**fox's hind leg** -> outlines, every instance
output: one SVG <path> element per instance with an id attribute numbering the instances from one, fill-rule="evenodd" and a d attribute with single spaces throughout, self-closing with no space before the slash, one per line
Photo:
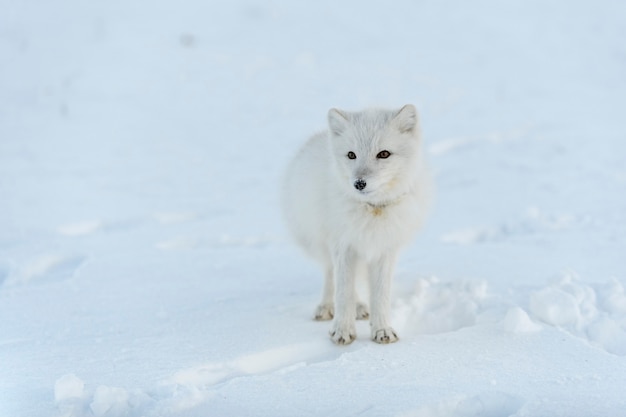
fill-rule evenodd
<path id="1" fill-rule="evenodd" d="M 369 310 L 368 306 L 365 302 L 359 301 L 357 301 L 356 310 L 356 319 L 359 320 L 367 320 L 369 317 Z"/>
<path id="2" fill-rule="evenodd" d="M 314 319 L 320 321 L 332 320 L 334 316 L 334 293 L 335 289 L 334 286 L 333 267 L 331 262 L 327 262 L 325 267 L 324 280 L 322 299 L 315 312 Z"/>
<path id="3" fill-rule="evenodd" d="M 334 280 L 331 266 L 325 270 L 324 286 L 323 293 L 321 302 L 317 307 L 314 314 L 314 319 L 317 321 L 325 321 L 332 320 L 334 316 Z M 367 320 L 370 316 L 368 304 L 360 300 L 357 300 L 356 307 L 356 320 Z"/>
<path id="4" fill-rule="evenodd" d="M 356 320 L 365 320 L 369 319 L 370 315 L 368 304 L 359 297 L 358 290 L 361 290 L 367 294 L 369 285 L 368 279 L 368 272 L 365 263 L 360 263 L 359 268 L 357 272 L 357 288 L 356 311 Z M 359 283 L 363 284 L 361 289 L 359 286 Z"/>

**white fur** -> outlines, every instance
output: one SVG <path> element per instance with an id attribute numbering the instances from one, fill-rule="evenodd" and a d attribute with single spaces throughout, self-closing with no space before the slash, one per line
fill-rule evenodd
<path id="1" fill-rule="evenodd" d="M 329 130 L 310 137 L 289 166 L 286 174 L 283 198 L 283 204 L 288 226 L 303 249 L 323 265 L 325 277 L 323 296 L 315 314 L 317 320 L 334 320 L 330 334 L 333 341 L 339 344 L 350 344 L 356 337 L 355 318 L 368 318 L 367 306 L 358 300 L 355 282 L 357 275 L 364 273 L 368 276 L 370 288 L 370 320 L 372 339 L 380 343 L 396 342 L 398 336 L 389 324 L 391 278 L 399 249 L 410 241 L 424 216 L 428 198 L 428 178 L 421 158 L 418 119 L 414 106 L 408 104 L 399 110 L 371 109 L 353 113 L 332 109 L 328 113 Z M 359 178 L 367 183 L 363 190 L 358 190 L 354 184 Z M 376 157 L 384 149 L 392 154 L 386 159 Z M 356 155 L 355 159 L 347 158 L 350 151 Z"/>

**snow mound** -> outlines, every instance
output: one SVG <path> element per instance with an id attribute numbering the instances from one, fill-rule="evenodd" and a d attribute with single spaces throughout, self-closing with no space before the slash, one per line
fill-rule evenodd
<path id="1" fill-rule="evenodd" d="M 623 320 L 621 324 L 615 320 L 608 317 L 602 317 L 589 325 L 587 329 L 588 338 L 611 353 L 622 356 L 626 356 L 626 329 Z"/>
<path id="2" fill-rule="evenodd" d="M 125 389 L 114 387 L 110 387 L 102 385 L 97 388 L 90 406 L 94 416 L 99 417 L 111 417 L 127 415 L 130 408 L 130 395 Z"/>
<path id="3" fill-rule="evenodd" d="M 487 296 L 487 285 L 485 281 L 476 282 L 462 281 L 446 283 L 441 282 L 437 277 L 418 280 L 413 293 L 407 298 L 400 300 L 394 311 L 394 322 L 401 332 L 412 334 L 433 334 L 453 331 L 466 327 L 474 325 L 481 311 L 481 307 Z"/>
<path id="4" fill-rule="evenodd" d="M 394 323 L 402 334 L 410 335 L 423 334 L 434 334 L 450 332 L 480 324 L 497 324 L 498 328 L 508 333 L 529 333 L 542 330 L 542 326 L 536 322 L 539 317 L 536 310 L 532 318 L 521 306 L 514 305 L 501 294 L 489 293 L 486 281 L 468 281 L 464 280 L 449 282 L 443 282 L 435 277 L 426 279 L 419 279 L 412 292 L 398 301 L 394 310 Z"/>
<path id="5" fill-rule="evenodd" d="M 557 283 L 534 292 L 530 298 L 530 312 L 537 319 L 547 324 L 561 328 L 598 346 L 611 353 L 622 356 L 626 356 L 626 298 L 623 285 L 617 279 L 605 284 L 595 286 L 582 283 L 573 274 L 567 274 Z"/>
<path id="6" fill-rule="evenodd" d="M 55 383 L 54 390 L 55 403 L 59 403 L 76 399 L 81 399 L 85 394 L 84 390 L 85 386 L 84 382 L 74 374 L 67 374 L 58 379 Z"/>
<path id="7" fill-rule="evenodd" d="M 531 296 L 530 303 L 530 309 L 536 317 L 548 324 L 561 327 L 569 327 L 579 329 L 588 318 L 583 316 L 581 309 L 583 303 L 587 304 L 589 300 L 583 299 L 578 299 L 572 294 L 560 288 L 548 287 L 536 292 Z"/>
<path id="8" fill-rule="evenodd" d="M 599 301 L 601 305 L 608 313 L 623 316 L 621 317 L 626 317 L 626 293 L 623 285 L 618 280 L 614 279 L 598 288 Z"/>
<path id="9" fill-rule="evenodd" d="M 393 322 L 401 334 L 409 336 L 450 332 L 480 324 L 499 323 L 500 329 L 508 333 L 530 333 L 542 330 L 541 323 L 561 329 L 615 355 L 626 356 L 626 293 L 621 282 L 615 279 L 603 284 L 589 284 L 581 282 L 574 274 L 567 273 L 554 284 L 532 289 L 528 301 L 528 309 L 512 302 L 502 295 L 488 293 L 487 283 L 483 281 L 466 281 L 442 282 L 437 278 L 419 279 L 412 292 L 398 300 L 393 312 Z"/>
<path id="10" fill-rule="evenodd" d="M 82 417 L 86 416 L 103 417 L 117 417 L 135 415 L 145 415 L 145 412 L 154 406 L 154 399 L 142 391 L 136 390 L 132 392 L 122 388 L 100 385 L 94 390 L 88 388 L 83 380 L 74 374 L 67 374 L 57 379 L 54 386 L 54 394 L 55 402 L 61 417 Z"/>
<path id="11" fill-rule="evenodd" d="M 54 384 L 54 400 L 58 403 L 69 400 L 78 399 L 82 398 L 85 393 L 85 383 L 74 374 L 67 374 L 58 379 Z"/>
<path id="12" fill-rule="evenodd" d="M 541 326 L 533 322 L 527 313 L 522 308 L 518 307 L 511 307 L 508 311 L 503 321 L 503 327 L 507 332 L 514 333 L 522 333 L 533 332 L 541 330 Z"/>
<path id="13" fill-rule="evenodd" d="M 85 388 L 85 383 L 78 377 L 74 374 L 66 374 L 55 381 L 54 390 L 54 394 L 55 402 L 62 416 L 67 417 L 81 416 L 85 414 L 85 407 L 84 403 L 86 395 Z"/>

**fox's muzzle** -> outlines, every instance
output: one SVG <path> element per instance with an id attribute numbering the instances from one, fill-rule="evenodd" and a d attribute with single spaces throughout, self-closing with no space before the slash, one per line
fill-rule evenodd
<path id="1" fill-rule="evenodd" d="M 357 190 L 361 191 L 365 188 L 367 184 L 365 180 L 361 178 L 359 178 L 354 182 L 354 186 Z"/>

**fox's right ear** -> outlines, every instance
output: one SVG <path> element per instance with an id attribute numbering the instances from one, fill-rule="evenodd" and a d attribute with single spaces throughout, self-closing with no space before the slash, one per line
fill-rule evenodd
<path id="1" fill-rule="evenodd" d="M 343 112 L 337 109 L 333 108 L 328 111 L 328 121 L 329 127 L 331 131 L 334 135 L 340 136 L 346 129 L 349 123 L 348 116 Z"/>
<path id="2" fill-rule="evenodd" d="M 417 126 L 418 122 L 418 116 L 416 108 L 411 104 L 407 104 L 400 109 L 396 114 L 393 119 L 392 123 L 397 127 L 400 132 L 405 133 L 409 133 L 414 132 Z"/>

